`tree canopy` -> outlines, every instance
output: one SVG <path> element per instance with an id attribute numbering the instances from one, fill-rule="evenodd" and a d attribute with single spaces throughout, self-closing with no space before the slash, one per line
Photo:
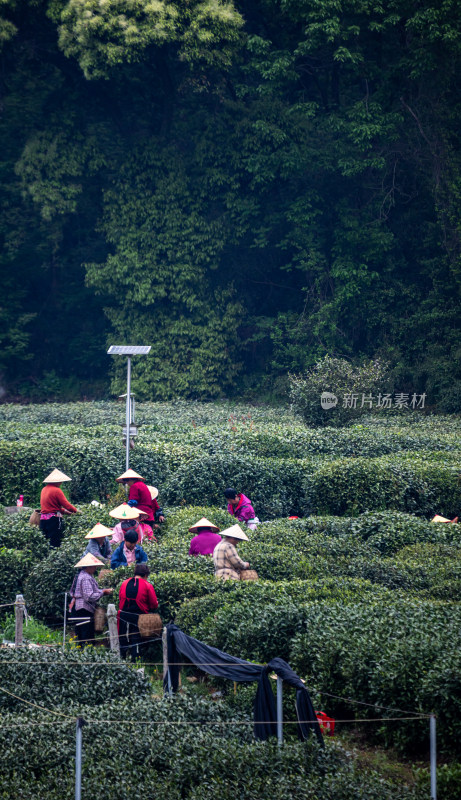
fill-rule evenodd
<path id="1" fill-rule="evenodd" d="M 217 397 L 243 391 L 269 393 L 288 372 L 303 371 L 327 353 L 357 361 L 378 357 L 391 363 L 398 388 L 428 393 L 428 403 L 455 412 L 461 405 L 461 341 L 459 318 L 461 275 L 461 159 L 459 146 L 461 41 L 461 8 L 452 0 L 387 0 L 264 0 L 168 2 L 164 0 L 4 0 L 0 6 L 1 87 L 0 124 L 1 236 L 0 367 L 6 392 L 39 398 L 100 393 L 111 367 L 115 392 L 120 386 L 122 364 L 111 364 L 105 353 L 107 342 L 153 344 L 152 356 L 136 364 L 135 390 L 142 398 Z"/>

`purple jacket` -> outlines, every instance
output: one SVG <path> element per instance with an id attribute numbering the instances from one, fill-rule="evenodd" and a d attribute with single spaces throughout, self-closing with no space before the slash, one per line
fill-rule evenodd
<path id="1" fill-rule="evenodd" d="M 211 555 L 213 552 L 215 547 L 221 540 L 221 536 L 210 529 L 206 529 L 193 537 L 190 544 L 189 555 L 199 556 L 200 555 Z"/>
<path id="2" fill-rule="evenodd" d="M 230 514 L 238 519 L 238 520 L 246 523 L 249 520 L 254 519 L 256 515 L 253 507 L 252 507 L 250 499 L 241 492 L 240 499 L 238 504 L 235 508 L 230 504 L 228 504 L 227 509 Z"/>

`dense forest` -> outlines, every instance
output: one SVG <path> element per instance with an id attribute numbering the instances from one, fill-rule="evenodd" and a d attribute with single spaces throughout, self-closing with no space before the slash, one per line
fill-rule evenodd
<path id="1" fill-rule="evenodd" d="M 123 361 L 106 356 L 107 343 L 153 344 L 151 356 L 137 361 L 134 378 L 137 397 L 153 399 L 267 394 L 282 390 L 286 374 L 305 370 L 326 354 L 355 361 L 377 357 L 389 362 L 400 390 L 427 392 L 430 405 L 450 412 L 461 408 L 461 339 L 459 307 L 461 280 L 461 157 L 459 148 L 461 99 L 461 6 L 454 0 L 148 0 L 2 0 L 0 17 L 0 138 L 1 222 L 0 372 L 3 396 L 37 400 L 101 396 L 122 387 Z"/>

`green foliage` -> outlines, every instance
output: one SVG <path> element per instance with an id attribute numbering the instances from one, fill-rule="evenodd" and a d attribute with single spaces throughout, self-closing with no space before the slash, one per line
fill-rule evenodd
<path id="1" fill-rule="evenodd" d="M 304 617 L 305 632 L 298 633 L 292 641 L 291 660 L 292 666 L 308 679 L 310 685 L 345 698 L 351 696 L 369 703 L 429 713 L 434 710 L 439 719 L 438 741 L 442 751 L 453 752 L 459 732 L 459 690 L 456 686 L 459 675 L 459 651 L 452 646 L 460 620 L 460 605 L 443 606 L 436 603 L 401 601 L 396 604 L 352 604 L 339 608 L 317 604 L 306 610 Z M 427 741 L 427 721 L 423 722 L 387 723 L 377 731 L 382 740 L 413 752 Z M 328 706 L 333 713 L 354 715 L 354 707 L 337 701 L 329 701 Z M 373 709 L 361 708 L 360 714 L 373 715 Z"/>
<path id="2" fill-rule="evenodd" d="M 461 505 L 461 484 L 458 471 L 454 461 L 439 454 L 432 454 L 427 458 L 408 453 L 404 457 L 394 457 L 342 459 L 320 465 L 307 479 L 305 485 L 305 509 L 311 513 L 356 514 L 365 511 L 391 509 L 425 515 L 429 515 L 436 507 L 441 514 L 451 516 Z"/>
<path id="3" fill-rule="evenodd" d="M 456 418 L 368 417 L 358 426 L 309 430 L 291 412 L 233 405 L 139 403 L 140 434 L 131 464 L 160 489 L 160 502 L 171 504 L 155 544 L 145 545 L 163 622 L 172 619 L 189 634 L 229 652 L 261 663 L 282 655 L 304 676 L 322 708 L 342 719 L 355 712 L 349 704 L 324 700 L 321 690 L 375 704 L 438 713 L 441 750 L 448 757 L 458 736 L 459 658 L 453 644 L 458 638 L 461 535 L 458 525 L 432 523 L 423 518 L 436 512 L 454 516 L 459 507 L 459 423 Z M 120 409 L 112 403 L 30 407 L 1 406 L 3 469 L 6 499 L 22 492 L 33 506 L 45 474 L 56 464 L 72 476 L 71 499 L 88 499 L 116 492 L 114 478 L 123 468 L 123 451 L 118 441 Z M 89 720 L 133 717 L 206 721 L 250 712 L 246 703 L 233 707 L 192 701 L 187 693 L 171 706 L 151 697 L 152 687 L 125 665 L 109 669 L 109 689 L 99 667 L 90 667 L 90 661 L 107 658 L 101 648 L 74 649 L 62 657 L 89 660 L 75 665 L 61 698 L 55 700 L 70 665 L 27 666 L 23 683 L 12 692 L 37 699 L 42 691 L 39 672 L 44 674 L 43 696 L 65 713 L 83 713 Z M 81 504 L 81 514 L 65 518 L 65 538 L 61 549 L 50 553 L 41 533 L 27 525 L 27 512 L 0 518 L 0 562 L 8 603 L 23 586 L 28 610 L 38 619 L 57 623 L 62 617 L 65 594 L 75 575 L 74 565 L 85 548 L 84 534 L 98 521 L 111 527 L 114 521 L 107 515 L 115 496 L 102 508 Z M 229 523 L 222 490 L 233 481 L 252 498 L 260 518 L 273 516 L 239 545 L 239 552 L 260 573 L 257 583 L 216 581 L 210 557 L 189 557 L 190 525 L 205 515 L 222 529 Z M 205 785 L 218 792 L 219 774 L 198 775 L 196 761 L 209 746 L 208 725 L 195 726 L 190 738 L 167 724 L 159 756 L 136 734 L 153 786 L 171 797 L 204 798 Z M 50 744 L 43 744 L 41 768 L 36 744 L 31 747 L 14 778 L 16 790 L 39 797 L 45 785 L 51 799 L 69 792 Z M 426 745 L 426 721 L 376 726 L 376 740 L 422 758 Z M 362 773 L 360 786 L 337 770 L 335 786 L 329 767 L 317 785 L 312 767 L 302 780 L 316 798 L 331 788 L 354 798 L 371 791 Z M 216 728 L 214 744 L 238 738 L 244 775 L 252 759 L 251 731 Z M 87 787 L 91 794 L 103 745 L 97 738 L 84 740 L 88 758 Z M 314 496 L 319 510 L 330 515 L 287 519 L 291 501 L 302 507 Z M 119 586 L 133 568 L 114 570 L 104 580 L 115 592 L 101 603 L 117 602 Z M 111 739 L 110 724 L 106 730 L 104 763 L 120 762 L 119 739 Z M 298 784 L 279 771 L 273 789 L 296 797 Z M 126 794 L 134 783 L 127 758 L 115 784 Z M 20 703 L 5 695 L 8 722 L 20 719 Z M 247 791 L 226 774 L 221 790 Z M 74 750 L 73 731 L 70 743 L 59 733 L 63 754 Z M 85 692 L 80 691 L 79 669 L 85 669 Z M 110 699 L 110 716 L 104 702 L 94 701 L 96 694 Z M 182 763 L 179 777 L 171 772 L 172 763 Z M 150 796 L 141 781 L 135 790 Z M 6 677 L 9 688 L 16 663 Z M 251 791 L 258 797 L 257 781 Z M 187 505 L 193 497 L 199 505 Z"/>
<path id="4" fill-rule="evenodd" d="M 112 367 L 104 352 L 107 336 L 154 343 L 150 357 L 135 365 L 134 386 L 138 397 L 217 397 L 249 391 L 254 398 L 282 392 L 287 372 L 298 374 L 313 368 L 326 355 L 353 364 L 390 362 L 394 386 L 406 392 L 426 392 L 429 406 L 456 413 L 460 409 L 459 330 L 461 165 L 458 142 L 459 8 L 429 0 L 414 8 L 396 0 L 391 8 L 369 2 L 251 4 L 244 8 L 223 0 L 170 1 L 52 0 L 46 4 L 3 1 L 0 31 L 5 80 L 0 138 L 2 188 L 1 259 L 3 298 L 0 310 L 2 379 L 11 397 L 103 396 Z M 112 390 L 120 391 L 122 366 L 114 358 Z"/>
<path id="5" fill-rule="evenodd" d="M 367 398 L 373 397 L 375 406 L 377 394 L 382 395 L 389 391 L 389 383 L 388 364 L 375 360 L 357 368 L 346 360 L 326 356 L 303 375 L 289 375 L 289 394 L 293 410 L 302 416 L 306 423 L 313 426 L 340 425 L 348 422 L 367 413 L 370 408 Z M 335 395 L 338 406 L 328 409 L 323 409 L 320 400 L 324 391 Z M 346 398 L 355 395 L 357 399 L 355 405 L 346 405 Z"/>
<path id="6" fill-rule="evenodd" d="M 459 794 L 461 783 L 461 764 L 455 762 L 448 764 L 445 763 L 437 766 L 437 794 L 440 800 L 457 800 Z M 415 770 L 418 786 L 422 789 L 427 786 L 430 781 L 430 769 L 421 767 Z"/>
<path id="7" fill-rule="evenodd" d="M 81 557 L 85 548 L 83 544 L 72 542 L 67 545 L 63 544 L 59 549 L 53 550 L 47 558 L 37 564 L 29 573 L 24 586 L 24 594 L 27 607 L 31 614 L 39 619 L 50 618 L 63 618 L 64 594 L 70 590 L 75 574 L 74 565 Z"/>
<path id="8" fill-rule="evenodd" d="M 84 7 L 75 0 L 70 0 L 63 8 L 59 16 L 57 3 L 53 14 L 61 22 L 59 44 L 66 55 L 77 59 L 86 78 L 108 77 L 111 68 L 124 63 L 142 60 L 148 47 L 161 47 L 173 42 L 179 47 L 179 57 L 185 60 L 203 62 L 207 64 L 228 65 L 232 59 L 233 47 L 238 41 L 238 30 L 243 20 L 231 3 L 196 2 L 186 5 L 158 0 L 154 4 L 140 1 L 135 4 L 117 0 L 108 0 L 104 3 L 86 3 Z"/>
<path id="9" fill-rule="evenodd" d="M 25 621 L 23 627 L 23 640 L 26 644 L 30 643 L 46 645 L 58 644 L 62 644 L 63 637 L 60 630 L 54 630 L 30 616 L 28 616 Z M 0 630 L 0 635 L 2 634 L 5 640 L 12 642 L 15 640 L 15 614 L 8 614 L 2 622 Z"/>
<path id="10" fill-rule="evenodd" d="M 0 519 L 0 604 L 13 603 L 17 594 L 23 593 L 25 582 L 34 565 L 48 554 L 49 546 L 42 533 L 27 524 L 29 513 L 21 513 L 11 516 L 3 515 Z M 0 614 L 10 611 L 12 609 L 0 609 Z"/>
<path id="11" fill-rule="evenodd" d="M 111 655 L 97 648 L 91 648 L 81 651 L 77 648 L 71 647 L 64 652 L 58 647 L 53 647 L 27 651 L 7 649 L 1 651 L 0 656 L 3 683 L 5 687 L 16 685 L 14 693 L 23 699 L 50 708 L 58 709 L 77 716 L 79 707 L 89 706 L 96 707 L 118 699 L 147 699 L 150 694 L 149 680 L 140 673 L 120 664 L 120 660 L 115 655 Z M 24 705 L 18 699 L 4 693 L 0 693 L 0 705 L 3 712 L 23 713 Z"/>

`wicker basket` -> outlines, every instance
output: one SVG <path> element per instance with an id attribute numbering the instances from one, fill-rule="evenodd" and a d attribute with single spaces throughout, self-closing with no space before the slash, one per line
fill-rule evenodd
<path id="1" fill-rule="evenodd" d="M 97 607 L 94 614 L 94 626 L 95 632 L 100 633 L 104 630 L 105 624 L 106 624 L 107 616 L 105 609 L 101 607 Z"/>
<path id="2" fill-rule="evenodd" d="M 40 518 L 41 514 L 40 509 L 35 509 L 30 516 L 29 521 L 29 525 L 34 526 L 39 526 L 40 524 Z"/>
<path id="3" fill-rule="evenodd" d="M 254 581 L 258 580 L 258 573 L 254 570 L 248 569 L 246 570 L 242 570 L 240 573 L 240 580 L 245 581 Z"/>
<path id="4" fill-rule="evenodd" d="M 140 634 L 142 638 L 150 638 L 158 636 L 162 633 L 163 626 L 160 614 L 150 613 L 139 615 L 138 624 Z"/>

